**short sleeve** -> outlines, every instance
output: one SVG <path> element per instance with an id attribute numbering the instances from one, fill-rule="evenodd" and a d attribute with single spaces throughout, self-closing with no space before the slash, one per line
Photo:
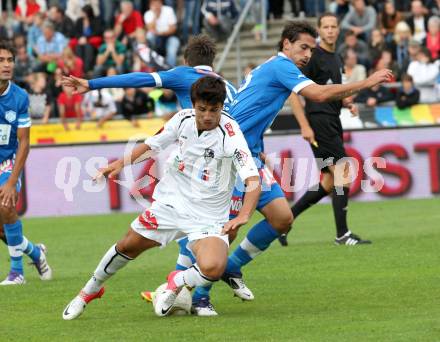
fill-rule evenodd
<path id="1" fill-rule="evenodd" d="M 23 100 L 19 109 L 18 118 L 18 128 L 26 128 L 31 127 L 31 120 L 29 114 L 29 99 L 27 95 L 23 98 Z"/>
<path id="2" fill-rule="evenodd" d="M 147 11 L 144 15 L 144 20 L 145 24 L 149 24 L 153 21 L 154 17 L 153 12 L 149 10 L 150 11 Z"/>
<path id="3" fill-rule="evenodd" d="M 168 25 L 176 25 L 177 23 L 177 18 L 175 13 L 172 7 L 168 7 L 167 11 L 166 16 L 168 23 Z"/>
<path id="4" fill-rule="evenodd" d="M 308 78 L 300 71 L 296 65 L 291 62 L 287 60 L 281 60 L 279 64 L 276 64 L 275 72 L 278 82 L 288 89 L 293 92 L 298 93 L 308 85 L 314 84 L 314 82 Z"/>
<path id="5" fill-rule="evenodd" d="M 158 152 L 165 150 L 169 146 L 174 143 L 178 140 L 178 134 L 179 128 L 181 124 L 187 117 L 191 117 L 191 114 L 185 115 L 189 111 L 181 111 L 175 115 L 166 123 L 161 131 L 157 134 L 145 140 L 145 144 L 147 144 L 153 151 Z"/>

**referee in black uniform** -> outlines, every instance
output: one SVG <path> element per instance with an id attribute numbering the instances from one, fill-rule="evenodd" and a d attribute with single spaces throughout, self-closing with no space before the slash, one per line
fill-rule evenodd
<path id="1" fill-rule="evenodd" d="M 336 163 L 341 159 L 346 157 L 343 141 L 343 131 L 339 116 L 343 106 L 347 107 L 353 115 L 357 115 L 357 109 L 350 98 L 340 101 L 321 103 L 313 102 L 306 99 L 305 112 L 310 125 L 314 132 L 316 143 L 310 145 L 316 159 L 325 161 L 323 165 L 317 165 L 324 173 L 318 188 L 314 187 L 308 190 L 295 204 L 292 208 L 292 212 L 295 218 L 307 209 L 328 195 L 332 196 L 332 203 L 336 226 L 336 236 L 335 243 L 339 245 L 354 245 L 371 243 L 371 241 L 364 240 L 350 231 L 347 225 L 347 210 L 350 181 L 348 176 L 350 164 L 346 162 Z M 331 13 L 325 13 L 318 18 L 318 28 L 320 39 L 320 43 L 314 51 L 309 62 L 302 70 L 305 75 L 319 85 L 342 83 L 343 65 L 341 58 L 335 52 L 336 43 L 340 31 L 337 16 Z M 294 112 L 304 110 L 298 98 L 292 98 L 291 102 Z M 279 238 L 281 245 L 287 245 L 287 235 L 283 235 Z"/>

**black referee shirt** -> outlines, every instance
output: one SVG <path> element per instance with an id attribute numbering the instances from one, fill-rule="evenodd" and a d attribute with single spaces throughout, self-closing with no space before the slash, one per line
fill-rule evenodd
<path id="1" fill-rule="evenodd" d="M 315 49 L 309 62 L 302 70 L 305 75 L 316 83 L 321 85 L 332 84 L 342 84 L 343 63 L 342 60 L 338 54 L 326 51 L 319 46 Z M 305 109 L 307 115 L 322 114 L 334 115 L 339 117 L 342 106 L 342 101 L 327 102 L 321 103 L 314 102 L 307 99 Z"/>

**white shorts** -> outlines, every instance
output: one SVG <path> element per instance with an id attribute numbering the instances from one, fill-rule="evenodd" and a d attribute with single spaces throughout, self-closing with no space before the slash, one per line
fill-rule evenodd
<path id="1" fill-rule="evenodd" d="M 132 222 L 131 227 L 135 232 L 146 238 L 157 242 L 164 246 L 173 241 L 187 236 L 190 243 L 194 241 L 210 237 L 217 237 L 223 240 L 229 247 L 228 235 L 221 235 L 224 222 L 212 221 L 193 217 L 180 213 L 171 206 L 155 201 L 150 208 L 146 210 L 141 214 Z"/>

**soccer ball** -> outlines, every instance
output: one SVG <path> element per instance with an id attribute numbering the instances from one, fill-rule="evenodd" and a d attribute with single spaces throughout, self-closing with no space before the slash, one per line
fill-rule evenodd
<path id="1" fill-rule="evenodd" d="M 177 297 L 173 306 L 168 315 L 176 315 L 181 316 L 191 314 L 192 300 L 191 292 L 184 286 L 179 293 Z M 155 291 L 158 294 L 164 291 L 168 283 L 164 283 L 158 287 Z M 156 306 L 157 302 L 157 295 L 153 297 L 153 310 Z"/>

